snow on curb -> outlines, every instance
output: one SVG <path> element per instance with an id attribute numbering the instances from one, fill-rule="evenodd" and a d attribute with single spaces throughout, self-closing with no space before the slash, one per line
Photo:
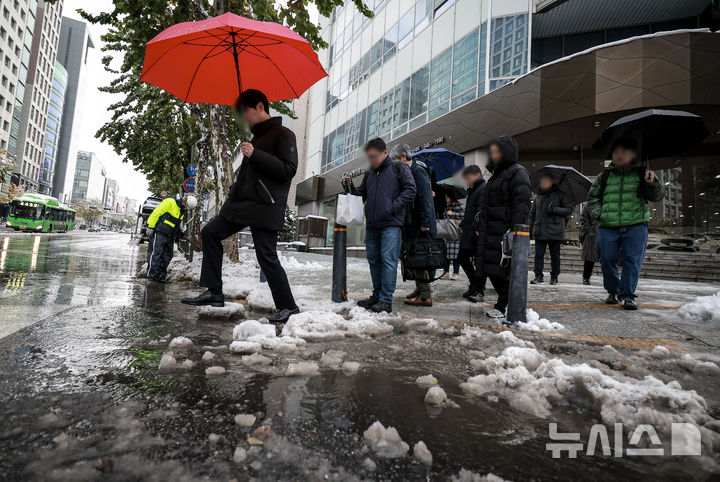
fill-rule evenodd
<path id="1" fill-rule="evenodd" d="M 321 341 L 342 339 L 346 337 L 366 337 L 391 333 L 393 329 L 391 325 L 382 321 L 385 316 L 370 313 L 361 308 L 356 307 L 351 309 L 347 319 L 337 313 L 322 311 L 308 311 L 292 316 L 285 325 L 282 331 L 282 338 L 287 336 L 301 338 L 307 341 Z"/>
<path id="2" fill-rule="evenodd" d="M 518 322 L 518 328 L 524 330 L 536 332 L 545 332 L 564 331 L 565 329 L 564 325 L 556 322 L 552 322 L 544 318 L 540 318 L 539 314 L 532 309 L 527 309 L 526 316 L 527 322 Z"/>
<path id="3" fill-rule="evenodd" d="M 714 327 L 720 327 L 720 291 L 714 295 L 697 297 L 695 300 L 680 307 L 678 313 L 682 320 L 691 323 L 704 324 L 708 324 Z"/>

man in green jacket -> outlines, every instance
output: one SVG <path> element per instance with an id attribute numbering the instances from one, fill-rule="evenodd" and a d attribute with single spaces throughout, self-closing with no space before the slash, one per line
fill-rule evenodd
<path id="1" fill-rule="evenodd" d="M 647 242 L 650 213 L 648 202 L 657 202 L 663 199 L 664 191 L 653 171 L 639 165 L 637 158 L 637 141 L 630 138 L 621 138 L 615 142 L 612 152 L 612 162 L 608 169 L 596 178 L 588 194 L 588 208 L 592 216 L 600 221 L 597 244 L 600 257 L 604 287 L 608 291 L 607 304 L 615 304 L 622 303 L 625 310 L 636 310 L 635 293 L 644 258 Z M 622 278 L 618 272 L 618 259 L 622 265 Z"/>

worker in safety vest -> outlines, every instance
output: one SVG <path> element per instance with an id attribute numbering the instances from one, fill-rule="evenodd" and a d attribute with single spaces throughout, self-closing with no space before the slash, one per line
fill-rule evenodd
<path id="1" fill-rule="evenodd" d="M 185 196 L 181 198 L 166 198 L 156 207 L 148 218 L 146 232 L 149 238 L 148 255 L 148 280 L 155 282 L 166 282 L 166 270 L 173 256 L 173 250 L 174 244 L 180 237 L 185 214 L 187 209 L 193 209 L 197 204 L 197 199 L 193 196 Z"/>

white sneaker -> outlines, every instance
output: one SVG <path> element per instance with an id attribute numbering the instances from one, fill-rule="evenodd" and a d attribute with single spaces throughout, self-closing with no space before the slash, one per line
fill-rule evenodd
<path id="1" fill-rule="evenodd" d="M 492 318 L 503 318 L 505 317 L 504 313 L 499 310 L 492 308 L 494 309 L 491 309 L 486 312 L 486 316 Z"/>

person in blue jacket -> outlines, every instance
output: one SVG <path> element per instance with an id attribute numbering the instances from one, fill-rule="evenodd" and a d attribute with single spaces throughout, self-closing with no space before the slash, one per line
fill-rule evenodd
<path id="1" fill-rule="evenodd" d="M 416 186 L 416 196 L 407 204 L 404 231 L 404 240 L 410 240 L 420 236 L 429 236 L 433 238 L 437 237 L 437 227 L 431 182 L 427 166 L 420 161 L 413 160 L 410 148 L 407 144 L 398 144 L 391 149 L 390 156 L 395 162 L 403 162 L 409 167 Z M 436 272 L 423 271 L 412 273 L 416 283 L 416 289 L 406 296 L 405 304 L 416 306 L 432 306 L 432 292 L 430 282 Z"/>
<path id="2" fill-rule="evenodd" d="M 365 175 L 360 186 L 356 188 L 349 177 L 344 177 L 342 181 L 351 193 L 362 197 L 365 202 L 366 232 L 366 250 L 373 286 L 373 293 L 369 298 L 358 302 L 358 306 L 377 312 L 391 312 L 393 295 L 396 287 L 397 277 L 397 270 L 402 240 L 402 230 L 405 220 L 406 205 L 414 199 L 416 192 L 416 186 L 409 167 L 403 163 L 396 163 L 389 157 L 386 144 L 382 139 L 377 138 L 368 142 L 364 148 L 369 164 L 369 169 Z"/>

